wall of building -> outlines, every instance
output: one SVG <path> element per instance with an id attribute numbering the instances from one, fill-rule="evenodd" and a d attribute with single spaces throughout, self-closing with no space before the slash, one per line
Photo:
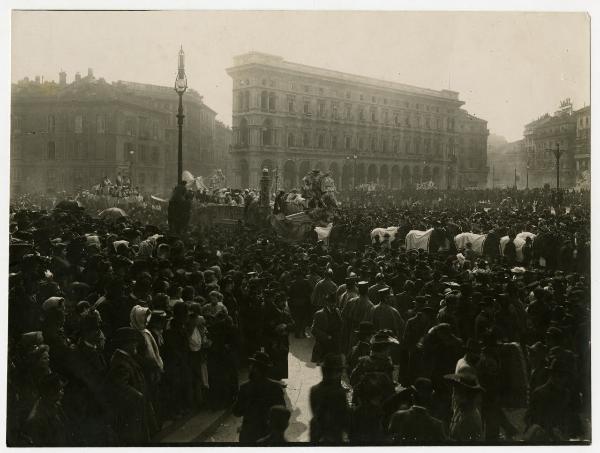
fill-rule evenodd
<path id="1" fill-rule="evenodd" d="M 458 136 L 457 117 L 461 103 L 456 92 L 428 90 L 364 78 L 285 62 L 271 58 L 236 59 L 237 65 L 227 70 L 233 81 L 233 137 L 232 160 L 235 185 L 256 187 L 263 166 L 274 170 L 281 187 L 288 189 L 298 186 L 300 178 L 313 167 L 330 171 L 339 187 L 347 188 L 365 182 L 375 182 L 387 187 L 399 188 L 432 179 L 440 188 L 459 185 L 456 156 Z M 479 142 L 473 152 L 484 167 L 486 147 Z"/>

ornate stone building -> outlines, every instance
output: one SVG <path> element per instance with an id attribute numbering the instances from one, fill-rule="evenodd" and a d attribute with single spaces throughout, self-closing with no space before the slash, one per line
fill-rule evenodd
<path id="1" fill-rule="evenodd" d="M 11 106 L 11 193 L 88 189 L 107 176 L 114 182 L 118 174 L 131 174 L 133 183 L 146 192 L 169 194 L 176 182 L 177 158 L 177 121 L 175 117 L 179 99 L 172 88 L 128 82 L 107 83 L 103 78 L 96 79 L 90 69 L 87 76 L 81 77 L 78 72 L 73 83 L 68 83 L 64 71 L 59 74 L 59 83 L 25 79 L 12 86 Z M 203 104 L 201 95 L 190 89 L 184 96 L 184 167 L 196 175 L 209 175 L 217 165 L 213 145 L 216 113 Z M 227 154 L 225 147 L 221 153 Z"/>
<path id="2" fill-rule="evenodd" d="M 385 187 L 400 188 L 431 180 L 439 187 L 456 187 L 460 180 L 457 159 L 459 132 L 457 126 L 459 116 L 463 122 L 481 124 L 459 112 L 462 102 L 455 91 L 426 89 L 287 62 L 283 58 L 256 52 L 234 57 L 234 66 L 226 70 L 233 80 L 233 130 L 232 167 L 235 185 L 243 187 L 257 187 L 262 167 L 271 169 L 280 188 L 290 189 L 299 185 L 299 180 L 312 168 L 330 171 L 338 187 L 349 188 L 367 182 L 375 182 Z M 482 168 L 466 168 L 465 175 L 470 183 L 476 180 L 475 173 L 485 171 L 485 158 L 480 157 L 487 147 L 479 142 L 473 144 L 472 162 Z"/>
<path id="3" fill-rule="evenodd" d="M 536 120 L 525 125 L 523 150 L 525 154 L 524 161 L 528 163 L 529 169 L 529 187 L 543 187 L 546 183 L 552 188 L 556 187 L 556 159 L 553 151 L 558 144 L 561 151 L 560 164 L 560 187 L 573 187 L 576 182 L 576 168 L 575 164 L 576 146 L 576 133 L 577 127 L 570 100 L 562 101 L 559 110 L 553 115 L 545 114 Z"/>
<path id="4" fill-rule="evenodd" d="M 573 113 L 576 125 L 575 151 L 574 155 L 575 163 L 575 169 L 578 176 L 585 172 L 589 172 L 591 169 L 590 165 L 591 139 L 591 108 L 589 105 L 578 110 Z"/>

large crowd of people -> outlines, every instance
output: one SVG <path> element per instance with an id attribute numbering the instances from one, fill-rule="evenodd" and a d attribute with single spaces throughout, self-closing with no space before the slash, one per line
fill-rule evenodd
<path id="1" fill-rule="evenodd" d="M 235 230 L 197 228 L 189 218 L 192 195 L 179 185 L 168 208 L 139 207 L 126 217 L 103 219 L 75 203 L 42 205 L 21 200 L 11 206 L 10 245 L 7 439 L 10 446 L 77 446 L 140 445 L 152 442 L 166 422 L 180 419 L 200 409 L 230 409 L 242 420 L 241 443 L 283 444 L 291 409 L 284 399 L 290 341 L 315 341 L 311 360 L 321 366 L 323 380 L 310 390 L 310 441 L 319 444 L 404 444 L 489 443 L 516 439 L 537 443 L 586 439 L 590 412 L 590 194 L 566 192 L 558 204 L 550 191 L 458 191 L 444 194 L 433 191 L 373 195 L 341 194 L 328 244 L 314 240 L 292 242 L 279 239 L 270 228 L 239 224 Z M 535 252 L 519 263 L 514 255 L 479 256 L 471 250 L 436 251 L 406 250 L 401 233 L 394 240 L 372 241 L 369 232 L 376 227 L 425 230 L 439 224 L 458 232 L 542 233 L 551 239 L 541 259 Z M 248 368 L 249 381 L 239 385 L 240 369 Z M 507 415 L 514 409 L 521 409 L 522 424 Z"/>

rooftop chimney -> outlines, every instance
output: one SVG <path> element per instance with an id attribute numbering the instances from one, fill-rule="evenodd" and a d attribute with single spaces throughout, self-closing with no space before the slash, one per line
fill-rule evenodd
<path id="1" fill-rule="evenodd" d="M 93 69 L 92 68 L 88 68 L 88 76 L 89 78 L 93 78 L 94 77 L 93 73 Z"/>
<path id="2" fill-rule="evenodd" d="M 78 72 L 76 72 L 75 77 L 75 82 L 80 82 L 81 80 L 81 74 Z"/>
<path id="3" fill-rule="evenodd" d="M 67 82 L 67 75 L 65 71 L 61 70 L 59 73 L 59 85 L 62 86 L 66 86 Z"/>

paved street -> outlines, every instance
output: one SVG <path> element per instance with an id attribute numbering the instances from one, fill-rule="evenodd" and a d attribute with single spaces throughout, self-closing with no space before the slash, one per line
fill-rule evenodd
<path id="1" fill-rule="evenodd" d="M 309 405 L 309 391 L 311 386 L 320 381 L 321 377 L 320 368 L 310 361 L 312 349 L 314 342 L 313 338 L 300 340 L 292 337 L 290 339 L 291 343 L 289 359 L 289 377 L 286 390 L 286 403 L 288 407 L 293 408 L 290 421 L 290 425 L 285 434 L 289 441 L 301 442 L 309 440 L 309 431 L 308 427 L 311 416 Z M 229 415 L 210 436 L 204 439 L 197 439 L 208 442 L 234 442 L 238 440 L 238 430 L 242 419 Z"/>

